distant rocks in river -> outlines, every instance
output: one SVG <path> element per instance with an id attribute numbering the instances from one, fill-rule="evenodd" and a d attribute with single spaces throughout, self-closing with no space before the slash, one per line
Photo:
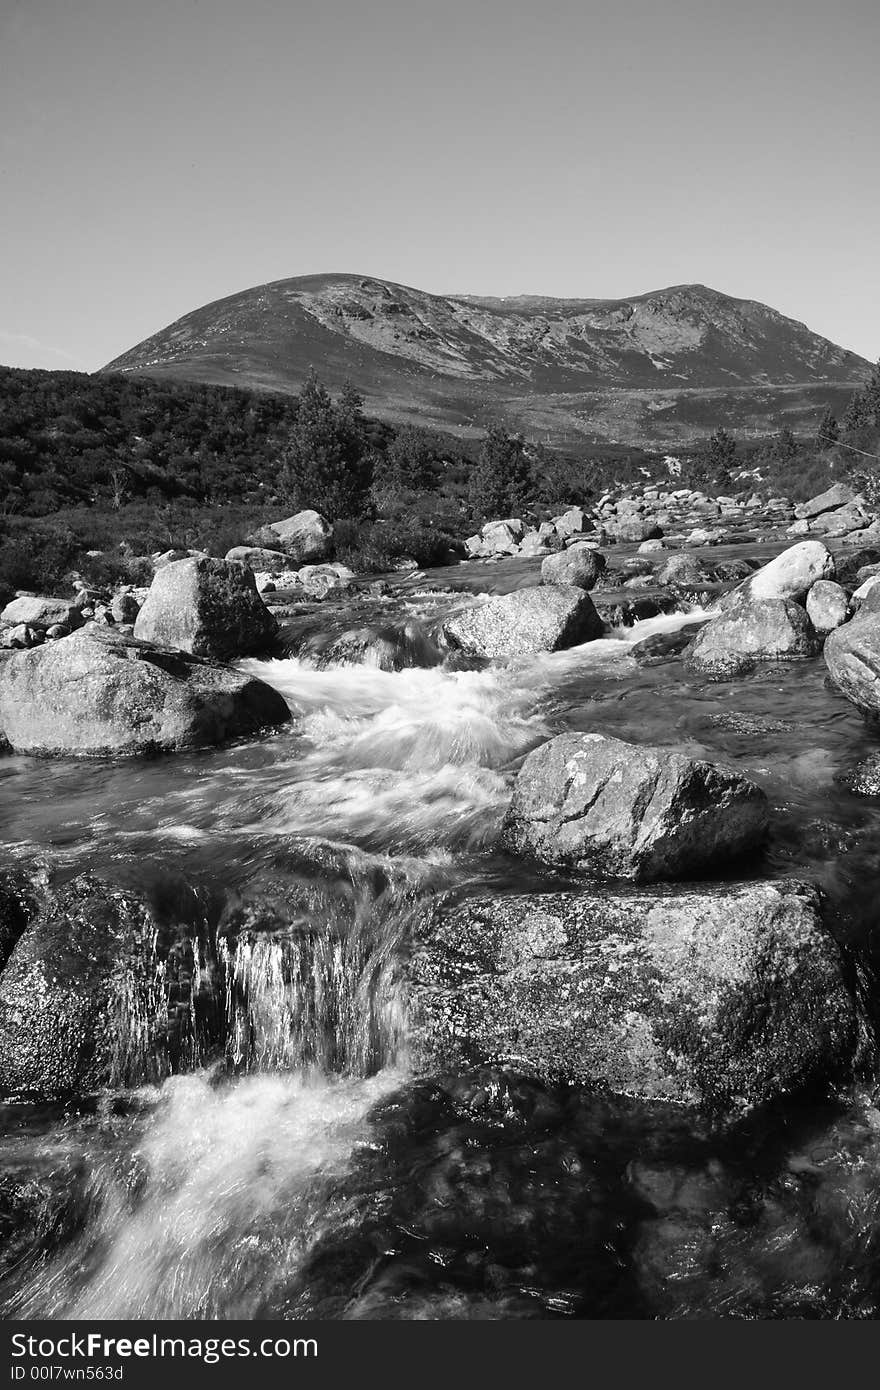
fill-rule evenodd
<path id="1" fill-rule="evenodd" d="M 427 915 L 412 966 L 411 1027 L 415 1060 L 426 1070 L 482 1061 L 508 1061 L 549 1078 L 596 1084 L 645 1099 L 666 1099 L 728 1112 L 770 1102 L 805 1084 L 842 1074 L 850 1063 L 856 1036 L 855 1010 L 843 979 L 839 950 L 821 920 L 818 893 L 805 885 L 782 881 L 592 892 L 576 891 L 442 901 Z"/>
<path id="2" fill-rule="evenodd" d="M 523 589 L 474 605 L 447 619 L 443 625 L 444 634 L 451 645 L 469 654 L 484 657 L 507 657 L 568 648 L 601 636 L 603 624 L 588 593 L 582 589 L 568 585 L 546 585 Z"/>
<path id="3" fill-rule="evenodd" d="M 252 570 L 239 562 L 209 558 L 191 558 L 168 564 L 157 572 L 134 626 L 134 636 L 195 655 L 225 659 L 265 650 L 277 633 L 277 621 L 260 598 Z"/>
<path id="4" fill-rule="evenodd" d="M 0 726 L 15 752 L 61 756 L 135 755 L 211 746 L 287 722 L 291 713 L 281 695 L 267 684 L 231 668 L 89 626 L 64 639 L 9 657 L 0 667 Z"/>
<path id="5" fill-rule="evenodd" d="M 596 733 L 565 733 L 537 747 L 526 758 L 517 777 L 503 829 L 504 843 L 514 852 L 555 867 L 573 870 L 595 877 L 646 880 L 691 876 L 712 863 L 732 858 L 761 843 L 767 831 L 767 803 L 763 791 L 743 776 L 666 749 L 634 744 Z"/>

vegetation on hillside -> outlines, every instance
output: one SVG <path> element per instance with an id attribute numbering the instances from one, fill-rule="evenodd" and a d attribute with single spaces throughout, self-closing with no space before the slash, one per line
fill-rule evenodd
<path id="1" fill-rule="evenodd" d="M 880 448 L 880 364 L 864 388 L 855 392 L 840 421 L 826 409 L 812 439 L 797 439 L 785 425 L 774 438 L 755 443 L 718 427 L 701 450 L 683 453 L 671 471 L 662 456 L 624 448 L 577 456 L 552 450 L 494 424 L 480 443 L 412 426 L 395 428 L 365 417 L 358 393 L 348 387 L 334 400 L 314 374 L 299 397 L 127 376 L 0 368 L 0 600 L 18 588 L 50 590 L 74 572 L 93 584 L 149 579 L 145 554 L 173 547 L 199 547 L 221 555 L 266 522 L 305 506 L 315 507 L 336 522 L 339 555 L 360 570 L 384 571 L 404 556 L 424 565 L 436 564 L 486 519 L 525 512 L 537 520 L 571 503 L 587 503 L 611 485 L 642 485 L 648 478 L 720 491 L 754 488 L 801 498 L 843 478 L 874 495 Z"/>

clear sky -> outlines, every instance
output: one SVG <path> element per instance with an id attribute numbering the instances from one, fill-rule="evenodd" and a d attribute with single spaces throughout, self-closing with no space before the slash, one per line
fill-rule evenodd
<path id="1" fill-rule="evenodd" d="M 0 0 L 0 361 L 16 365 L 95 368 L 177 317 L 211 300 L 269 280 L 330 270 L 366 273 L 437 292 L 613 297 L 693 280 L 766 302 L 873 360 L 880 351 L 880 0 L 300 0 Z"/>

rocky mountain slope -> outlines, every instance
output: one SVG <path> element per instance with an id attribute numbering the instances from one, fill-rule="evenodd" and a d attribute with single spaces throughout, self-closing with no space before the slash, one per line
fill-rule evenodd
<path id="1" fill-rule="evenodd" d="M 350 378 L 364 394 L 370 413 L 397 421 L 411 419 L 461 431 L 479 430 L 498 417 L 536 436 L 563 443 L 586 439 L 658 444 L 695 438 L 720 422 L 738 428 L 773 431 L 783 422 L 808 429 L 827 402 L 839 406 L 870 369 L 865 361 L 761 303 L 732 298 L 701 285 L 683 285 L 622 300 L 566 300 L 527 296 L 506 299 L 434 295 L 374 278 L 337 274 L 283 280 L 247 290 L 192 312 L 111 362 L 105 369 L 294 392 L 313 366 L 331 390 Z"/>

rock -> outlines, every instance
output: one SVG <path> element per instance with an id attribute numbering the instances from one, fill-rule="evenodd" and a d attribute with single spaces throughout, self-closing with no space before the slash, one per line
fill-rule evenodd
<path id="1" fill-rule="evenodd" d="M 41 630 L 22 623 L 11 627 L 7 627 L 0 630 L 0 647 L 7 649 L 26 649 L 40 644 L 46 634 Z"/>
<path id="2" fill-rule="evenodd" d="M 82 621 L 80 610 L 75 601 L 56 598 L 22 595 L 10 601 L 0 613 L 0 622 L 11 626 L 22 625 L 43 630 L 57 624 L 62 624 L 71 629 L 80 626 Z"/>
<path id="3" fill-rule="evenodd" d="M 278 623 L 259 597 L 252 570 L 237 562 L 208 558 L 193 558 L 170 563 L 157 572 L 134 626 L 134 635 L 140 639 L 196 655 L 224 659 L 265 650 L 277 633 Z"/>
<path id="4" fill-rule="evenodd" d="M 641 665 L 649 666 L 662 664 L 680 656 L 693 640 L 694 634 L 694 626 L 690 624 L 672 632 L 657 633 L 633 645 L 631 651 L 632 658 Z"/>
<path id="5" fill-rule="evenodd" d="M 689 534 L 686 539 L 685 544 L 691 546 L 707 546 L 721 543 L 725 539 L 724 532 L 702 528 L 695 528 Z"/>
<path id="6" fill-rule="evenodd" d="M 105 1086 L 124 1086 L 162 1079 L 196 1051 L 199 1025 L 192 1020 L 199 1003 L 197 991 L 204 967 L 186 936 L 198 930 L 161 931 L 151 912 L 135 896 L 83 875 L 54 893 L 49 892 L 15 946 L 0 979 L 0 1092 L 44 1100 Z"/>
<path id="7" fill-rule="evenodd" d="M 297 565 L 322 561 L 331 557 L 333 545 L 333 527 L 320 513 L 312 509 L 306 509 L 280 521 L 271 523 L 261 528 L 253 539 L 255 545 L 281 551 L 296 561 Z"/>
<path id="8" fill-rule="evenodd" d="M 556 532 L 560 537 L 577 536 L 591 529 L 591 524 L 582 508 L 578 506 L 574 506 L 552 520 Z"/>
<path id="9" fill-rule="evenodd" d="M 818 1082 L 846 1078 L 857 1041 L 856 1011 L 844 981 L 839 951 L 821 919 L 817 891 L 804 884 L 785 882 L 607 891 L 478 897 L 459 904 L 443 899 L 424 917 L 410 971 L 409 1033 L 415 1066 L 432 1072 L 484 1061 L 507 1062 L 555 1081 L 595 1084 L 647 1100 L 670 1100 L 731 1113 L 769 1102 Z"/>
<path id="10" fill-rule="evenodd" d="M 662 540 L 658 538 L 654 538 L 642 542 L 638 548 L 638 553 L 643 554 L 653 554 L 664 551 L 664 545 Z"/>
<path id="11" fill-rule="evenodd" d="M 588 594 L 575 586 L 554 585 L 522 589 L 469 608 L 444 622 L 444 633 L 450 644 L 470 654 L 487 657 L 501 657 L 564 649 L 601 636 L 602 623 Z"/>
<path id="12" fill-rule="evenodd" d="M 558 549 L 561 543 L 558 537 L 552 538 L 546 534 L 542 535 L 537 530 L 526 533 L 518 548 L 518 553 L 523 556 L 532 556 L 547 555 Z"/>
<path id="13" fill-rule="evenodd" d="M 1 973 L 13 949 L 38 909 L 46 890 L 46 876 L 38 867 L 29 868 L 19 867 L 0 870 L 0 971 Z"/>
<path id="14" fill-rule="evenodd" d="M 691 555 L 677 554 L 671 556 L 660 568 L 655 577 L 655 582 L 662 586 L 670 585 L 690 588 L 705 585 L 706 578 L 699 564 Z"/>
<path id="15" fill-rule="evenodd" d="M 542 563 L 541 570 L 542 581 L 546 584 L 560 584 L 572 586 L 588 591 L 593 588 L 606 567 L 605 557 L 593 547 L 580 543 L 568 547 L 560 553 L 548 556 Z"/>
<path id="16" fill-rule="evenodd" d="M 470 558 L 474 558 L 482 553 L 482 536 L 478 534 L 467 537 L 464 543 L 466 553 Z"/>
<path id="17" fill-rule="evenodd" d="M 793 536 L 803 536 L 809 534 L 811 527 L 809 520 L 805 519 L 799 519 L 792 523 L 786 530 L 786 535 Z"/>
<path id="18" fill-rule="evenodd" d="M 850 589 L 856 587 L 873 572 L 880 572 L 880 550 L 868 547 L 836 554 L 835 559 L 835 576 L 838 582 Z"/>
<path id="19" fill-rule="evenodd" d="M 289 568 L 291 564 L 291 558 L 289 554 L 283 551 L 251 546 L 237 546 L 230 549 L 224 558 L 228 561 L 235 561 L 246 565 L 254 571 L 259 571 L 271 574 L 277 574 Z"/>
<path id="20" fill-rule="evenodd" d="M 809 618 L 818 634 L 825 635 L 845 623 L 849 615 L 849 599 L 843 587 L 834 581 L 821 580 L 812 585 L 807 595 L 806 610 Z"/>
<path id="21" fill-rule="evenodd" d="M 164 552 L 155 554 L 150 558 L 155 572 L 170 563 L 174 563 L 183 559 L 192 558 L 206 558 L 206 552 L 198 550 L 186 549 L 170 549 Z"/>
<path id="22" fill-rule="evenodd" d="M 822 516 L 812 523 L 812 530 L 831 538 L 844 536 L 852 532 L 863 532 L 869 518 L 862 506 L 854 502 L 842 507 Z"/>
<path id="23" fill-rule="evenodd" d="M 70 635 L 71 628 L 64 624 L 54 624 L 46 629 L 45 635 L 48 640 L 56 640 Z"/>
<path id="24" fill-rule="evenodd" d="M 88 628 L 46 646 L 10 657 L 0 668 L 0 724 L 12 748 L 19 752 L 61 756 L 136 755 L 216 745 L 290 720 L 290 711 L 279 693 L 261 681 L 230 668 L 107 632 Z"/>
<path id="25" fill-rule="evenodd" d="M 341 592 L 350 588 L 355 578 L 354 572 L 339 562 L 330 564 L 304 566 L 298 572 L 298 582 L 308 597 L 322 599 L 334 592 Z"/>
<path id="26" fill-rule="evenodd" d="M 863 529 L 850 530 L 844 537 L 844 544 L 849 545 L 857 545 L 865 547 L 876 547 L 880 542 L 880 520 L 873 520 L 871 524 Z"/>
<path id="27" fill-rule="evenodd" d="M 482 528 L 481 539 L 481 554 L 492 555 L 516 554 L 525 529 L 521 519 L 508 519 L 488 523 Z"/>
<path id="28" fill-rule="evenodd" d="M 796 517 L 800 519 L 811 519 L 851 503 L 856 500 L 856 495 L 851 488 L 841 483 L 837 483 L 822 493 L 796 507 L 795 512 Z"/>
<path id="29" fill-rule="evenodd" d="M 121 592 L 114 596 L 110 609 L 110 613 L 115 623 L 134 624 L 142 605 L 140 600 L 131 592 Z"/>
<path id="30" fill-rule="evenodd" d="M 880 717 L 880 611 L 866 608 L 864 602 L 855 617 L 829 635 L 825 642 L 824 657 L 829 676 L 834 686 L 864 714 L 875 719 Z M 876 588 L 868 597 L 869 603 L 873 593 L 880 593 Z"/>
<path id="31" fill-rule="evenodd" d="M 615 523 L 610 523 L 607 529 L 619 542 L 625 543 L 640 542 L 651 539 L 662 537 L 662 529 L 653 518 L 623 515 Z"/>
<path id="32" fill-rule="evenodd" d="M 753 599 L 760 600 L 788 599 L 803 602 L 808 591 L 816 581 L 834 578 L 835 573 L 833 556 L 821 541 L 809 540 L 790 547 L 749 577 L 743 587 Z"/>
<path id="33" fill-rule="evenodd" d="M 819 640 L 803 607 L 787 599 L 757 600 L 740 593 L 735 603 L 704 626 L 685 655 L 685 662 L 692 669 L 715 679 L 723 680 L 750 671 L 757 663 L 790 659 L 816 654 Z"/>
<path id="34" fill-rule="evenodd" d="M 880 582 L 880 573 L 867 577 L 854 591 L 852 595 L 853 602 L 856 607 L 861 608 L 870 594 L 875 590 Z"/>
<path id="35" fill-rule="evenodd" d="M 633 744 L 603 734 L 561 734 L 533 750 L 526 758 L 517 777 L 502 834 L 505 845 L 515 853 L 595 877 L 622 877 L 646 880 L 691 875 L 711 863 L 741 854 L 760 843 L 767 830 L 767 801 L 762 791 L 742 776 L 665 749 Z"/>

